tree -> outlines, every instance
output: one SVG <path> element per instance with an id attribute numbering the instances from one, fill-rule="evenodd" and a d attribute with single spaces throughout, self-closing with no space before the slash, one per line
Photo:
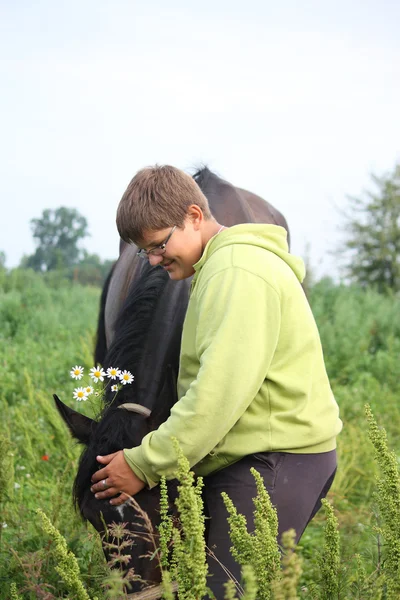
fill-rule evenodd
<path id="1" fill-rule="evenodd" d="M 78 246 L 79 241 L 88 236 L 87 228 L 88 226 L 86 218 L 79 214 L 78 210 L 70 208 L 61 207 L 54 210 L 47 209 L 43 211 L 41 219 L 31 219 L 31 226 L 37 246 L 35 253 L 25 259 L 25 266 L 30 267 L 38 271 L 48 271 L 60 268 L 70 267 L 78 263 L 81 257 L 83 252 Z"/>
<path id="2" fill-rule="evenodd" d="M 84 249 L 82 258 L 73 270 L 72 277 L 74 281 L 84 284 L 102 286 L 111 268 L 115 261 L 107 259 L 103 260 L 96 254 L 90 254 Z"/>
<path id="3" fill-rule="evenodd" d="M 338 253 L 343 254 L 346 260 L 345 269 L 346 273 L 351 280 L 365 286 L 374 286 L 380 291 L 385 291 L 389 289 L 400 291 L 400 164 L 392 172 L 382 177 L 371 176 L 378 192 L 366 192 L 363 199 L 350 198 L 350 212 L 347 216 L 347 221 L 345 228 L 347 235 L 343 248 Z"/>

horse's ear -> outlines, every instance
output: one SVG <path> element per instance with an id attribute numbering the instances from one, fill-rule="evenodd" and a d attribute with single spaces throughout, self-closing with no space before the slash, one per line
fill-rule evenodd
<path id="1" fill-rule="evenodd" d="M 61 416 L 67 425 L 72 435 L 82 443 L 88 444 L 97 422 L 70 408 L 59 399 L 57 395 L 53 394 L 56 406 Z"/>

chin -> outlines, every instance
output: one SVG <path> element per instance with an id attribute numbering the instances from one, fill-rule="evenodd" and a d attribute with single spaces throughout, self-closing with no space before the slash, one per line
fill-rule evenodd
<path id="1" fill-rule="evenodd" d="M 171 280 L 173 280 L 177 281 L 186 279 L 190 277 L 194 274 L 194 270 L 190 272 L 186 272 L 183 270 L 178 268 L 174 268 L 173 270 L 167 272 Z"/>
<path id="2" fill-rule="evenodd" d="M 173 280 L 177 281 L 185 279 L 188 276 L 184 276 L 182 273 L 173 271 L 171 272 L 167 271 L 168 275 L 171 280 Z"/>

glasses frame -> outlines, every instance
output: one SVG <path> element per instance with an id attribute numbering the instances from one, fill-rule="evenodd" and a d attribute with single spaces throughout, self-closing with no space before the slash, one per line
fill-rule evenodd
<path id="1" fill-rule="evenodd" d="M 139 249 L 136 256 L 144 259 L 148 259 L 150 255 L 159 256 L 163 255 L 166 250 L 166 246 L 177 226 L 173 226 L 170 232 L 165 240 L 159 245 L 149 250 Z"/>

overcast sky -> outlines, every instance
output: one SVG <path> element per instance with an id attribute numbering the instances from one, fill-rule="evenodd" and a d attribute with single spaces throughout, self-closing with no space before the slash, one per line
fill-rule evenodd
<path id="1" fill-rule="evenodd" d="M 292 232 L 293 252 L 303 254 L 308 243 L 311 263 L 320 275 L 334 271 L 335 262 L 330 253 L 339 243 L 341 218 L 337 209 L 346 206 L 346 195 L 358 195 L 370 186 L 370 174 L 391 171 L 400 159 L 400 2 L 396 0 L 312 0 L 182 1 L 64 0 L 0 0 L 0 188 L 1 208 L 0 247 L 7 255 L 7 267 L 16 266 L 23 255 L 34 251 L 29 221 L 47 208 L 76 207 L 89 221 L 91 237 L 83 245 L 103 258 L 114 258 L 119 248 L 114 216 L 119 199 L 136 170 L 151 163 L 168 163 L 188 170 L 203 162 L 230 182 L 263 196 L 285 214 Z"/>

